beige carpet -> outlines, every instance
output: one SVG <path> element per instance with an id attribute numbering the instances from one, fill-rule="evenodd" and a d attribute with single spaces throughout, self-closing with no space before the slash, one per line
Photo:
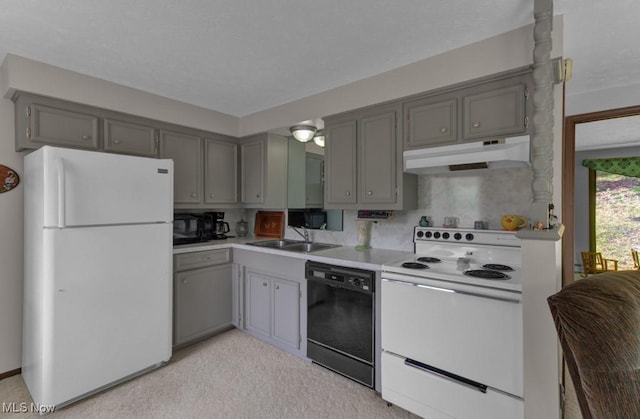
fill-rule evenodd
<path id="1" fill-rule="evenodd" d="M 47 418 L 282 418 L 414 418 L 417 417 L 396 406 L 389 407 L 374 391 L 316 365 L 308 363 L 235 329 L 176 352 L 167 366 L 50 414 Z M 21 402 L 32 403 L 21 376 L 17 375 L 0 381 L 0 403 L 14 403 L 18 410 Z M 0 409 L 0 417 L 24 419 L 42 417 L 35 413 L 3 413 Z"/>

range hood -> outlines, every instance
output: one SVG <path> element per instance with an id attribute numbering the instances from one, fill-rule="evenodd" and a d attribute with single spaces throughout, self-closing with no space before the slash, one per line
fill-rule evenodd
<path id="1" fill-rule="evenodd" d="M 462 170 L 508 168 L 530 166 L 530 136 L 520 136 L 488 141 L 432 147 L 422 149 L 405 151 L 403 155 L 404 165 L 404 172 L 423 174 L 445 173 Z"/>

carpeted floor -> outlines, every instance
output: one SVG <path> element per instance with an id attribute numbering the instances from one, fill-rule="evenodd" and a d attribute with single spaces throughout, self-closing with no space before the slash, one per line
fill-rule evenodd
<path id="1" fill-rule="evenodd" d="M 316 365 L 309 363 L 235 329 L 176 352 L 167 366 L 76 403 L 47 416 L 49 418 L 280 418 L 416 418 L 412 414 L 396 406 L 389 406 L 372 390 Z M 23 402 L 28 407 L 32 401 L 20 375 L 0 380 L 0 401 L 6 406 L 12 402 L 17 411 Z M 41 417 L 36 413 L 4 413 L 0 409 L 0 417 L 27 419 Z"/>

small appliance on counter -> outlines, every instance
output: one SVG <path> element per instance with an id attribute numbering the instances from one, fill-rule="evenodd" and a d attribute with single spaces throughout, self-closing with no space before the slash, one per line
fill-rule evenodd
<path id="1" fill-rule="evenodd" d="M 241 220 L 236 223 L 236 233 L 238 237 L 243 237 L 247 236 L 248 232 L 248 222 L 241 218 Z"/>
<path id="2" fill-rule="evenodd" d="M 227 235 L 226 233 L 230 232 L 230 228 L 228 222 L 224 222 L 224 212 L 216 212 L 210 214 L 214 214 L 215 218 L 215 228 L 212 235 L 211 239 L 217 240 L 226 239 L 232 237 Z"/>
<path id="3" fill-rule="evenodd" d="M 221 240 L 233 237 L 226 234 L 230 231 L 229 224 L 224 221 L 224 212 L 206 212 L 204 213 L 175 213 L 173 223 L 173 245 L 205 242 L 211 240 Z"/>

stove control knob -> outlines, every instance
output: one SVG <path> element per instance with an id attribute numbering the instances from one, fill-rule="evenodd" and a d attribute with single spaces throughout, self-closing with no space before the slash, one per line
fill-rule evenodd
<path id="1" fill-rule="evenodd" d="M 450 235 L 448 232 L 446 232 L 442 234 L 442 238 L 445 239 L 449 239 Z"/>
<path id="2" fill-rule="evenodd" d="M 433 236 L 435 239 L 439 239 L 441 235 L 439 232 L 435 232 Z"/>
<path id="3" fill-rule="evenodd" d="M 465 235 L 465 239 L 468 241 L 472 241 L 474 239 L 474 235 L 472 233 L 468 233 Z"/>
<path id="4" fill-rule="evenodd" d="M 416 234 L 418 238 L 422 238 L 424 236 L 424 232 L 422 231 L 418 231 Z"/>
<path id="5" fill-rule="evenodd" d="M 455 233 L 454 236 L 455 240 L 460 240 L 462 237 L 461 233 Z"/>
<path id="6" fill-rule="evenodd" d="M 432 234 L 432 232 L 428 231 L 426 232 L 425 233 L 425 238 L 431 238 Z"/>
<path id="7" fill-rule="evenodd" d="M 357 278 L 352 278 L 351 281 L 352 285 L 357 286 L 355 287 L 360 287 L 362 283 L 361 279 Z"/>

